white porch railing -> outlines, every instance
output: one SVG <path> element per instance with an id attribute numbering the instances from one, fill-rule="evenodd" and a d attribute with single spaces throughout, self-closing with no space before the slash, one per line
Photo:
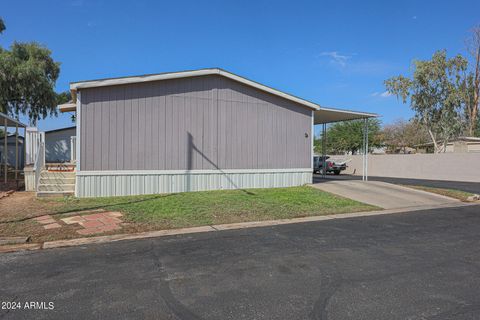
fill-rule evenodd
<path id="1" fill-rule="evenodd" d="M 76 153 L 76 136 L 71 136 L 70 139 L 70 162 L 72 163 L 76 163 L 77 158 Z"/>
<path id="2" fill-rule="evenodd" d="M 42 140 L 37 147 L 37 156 L 35 160 L 34 166 L 35 180 L 35 190 L 38 191 L 40 176 L 41 176 L 41 172 L 45 165 L 45 144 Z"/>
<path id="3" fill-rule="evenodd" d="M 45 142 L 45 133 L 37 130 L 39 129 L 32 127 L 28 127 L 26 130 L 26 137 L 25 150 L 26 154 L 25 165 L 30 165 L 34 164 L 38 156 L 39 150 L 40 145 Z"/>

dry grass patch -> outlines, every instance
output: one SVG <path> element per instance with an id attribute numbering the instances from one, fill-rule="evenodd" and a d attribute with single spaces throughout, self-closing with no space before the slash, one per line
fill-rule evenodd
<path id="1" fill-rule="evenodd" d="M 450 189 L 433 187 L 424 186 L 412 185 L 404 185 L 404 186 L 415 189 L 419 190 L 433 193 L 449 197 L 460 200 L 460 201 L 467 202 L 469 197 L 474 195 L 471 193 L 459 190 Z"/>

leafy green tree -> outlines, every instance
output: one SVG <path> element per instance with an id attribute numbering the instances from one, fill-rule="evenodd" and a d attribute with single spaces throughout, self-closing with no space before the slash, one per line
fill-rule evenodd
<path id="1" fill-rule="evenodd" d="M 6 28 L 4 22 L 2 18 L 0 18 L 0 34 L 3 33 L 3 32 Z"/>
<path id="2" fill-rule="evenodd" d="M 57 105 L 66 103 L 72 100 L 70 91 L 64 91 L 66 92 L 62 92 L 56 95 L 56 103 Z"/>
<path id="3" fill-rule="evenodd" d="M 350 153 L 355 154 L 363 148 L 363 140 L 364 120 L 353 120 L 351 121 L 340 122 L 332 124 L 328 127 L 326 136 L 327 140 L 326 147 L 327 154 L 339 154 Z M 369 150 L 375 147 L 381 146 L 380 127 L 380 121 L 375 118 L 368 120 L 369 142 Z M 322 135 L 314 140 L 314 147 L 315 153 L 320 154 L 322 153 Z"/>
<path id="4" fill-rule="evenodd" d="M 470 38 L 467 41 L 467 49 L 470 55 L 471 67 L 464 84 L 464 98 L 466 102 L 465 105 L 465 114 L 467 121 L 468 129 L 467 133 L 469 136 L 478 135 L 479 126 L 478 123 L 479 122 L 478 113 L 480 98 L 480 24 L 472 29 Z"/>
<path id="5" fill-rule="evenodd" d="M 6 113 L 17 118 L 21 114 L 26 115 L 33 126 L 38 120 L 53 115 L 57 115 L 56 105 L 60 98 L 57 95 L 54 90 L 55 84 L 60 72 L 60 64 L 52 59 L 50 50 L 43 46 L 35 42 L 25 43 L 14 42 L 8 50 L 0 48 L 0 112 Z M 5 28 L 2 21 L 0 24 L 0 29 Z"/>
<path id="6" fill-rule="evenodd" d="M 387 91 L 395 95 L 405 103 L 409 100 L 411 108 L 416 112 L 416 118 L 425 126 L 434 145 L 435 152 L 444 152 L 448 141 L 461 133 L 465 127 L 465 120 L 463 116 L 463 108 L 465 104 L 465 85 L 468 61 L 460 55 L 447 59 L 446 50 L 435 52 L 431 60 L 417 61 L 413 62 L 415 69 L 412 78 L 402 76 L 394 77 L 385 81 Z"/>

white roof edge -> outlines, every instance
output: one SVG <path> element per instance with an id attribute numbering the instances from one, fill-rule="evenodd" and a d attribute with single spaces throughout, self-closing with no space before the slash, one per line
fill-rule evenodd
<path id="1" fill-rule="evenodd" d="M 204 69 L 189 71 L 185 71 L 150 75 L 108 79 L 87 81 L 71 83 L 70 86 L 70 90 L 76 91 L 80 89 L 108 86 L 136 83 L 190 77 L 208 75 L 213 75 L 217 74 L 245 84 L 258 89 L 281 97 L 301 104 L 315 110 L 321 110 L 320 106 L 314 103 L 266 86 L 256 82 L 217 68 L 212 69 Z"/>
<path id="2" fill-rule="evenodd" d="M 330 111 L 335 112 L 346 113 L 364 116 L 367 117 L 379 117 L 379 114 L 366 112 L 355 111 L 351 110 L 339 109 L 327 107 L 320 107 L 318 111 Z"/>

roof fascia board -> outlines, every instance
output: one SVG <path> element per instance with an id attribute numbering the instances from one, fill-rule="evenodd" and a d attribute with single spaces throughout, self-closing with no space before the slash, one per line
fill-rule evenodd
<path id="1" fill-rule="evenodd" d="M 57 106 L 60 112 L 65 113 L 63 112 L 68 112 L 75 111 L 76 109 L 76 104 L 72 103 L 65 103 L 67 104 L 62 104 Z"/>
<path id="2" fill-rule="evenodd" d="M 75 126 L 71 126 L 69 127 L 54 129 L 46 131 L 45 130 L 45 134 L 49 133 L 53 133 L 56 132 L 69 130 L 74 129 L 77 127 Z"/>
<path id="3" fill-rule="evenodd" d="M 250 86 L 261 90 L 281 97 L 285 99 L 293 101 L 311 108 L 311 109 L 318 110 L 320 109 L 320 106 L 308 101 L 291 95 L 264 85 L 244 78 L 223 70 L 219 70 L 219 74 L 226 77 L 236 81 Z"/>
<path id="4" fill-rule="evenodd" d="M 220 73 L 218 69 L 203 69 L 199 70 L 176 72 L 159 74 L 140 76 L 125 77 L 119 78 L 107 79 L 95 80 L 80 82 L 75 82 L 70 84 L 70 89 L 75 90 L 87 88 L 109 86 L 127 84 L 147 82 L 154 81 L 171 79 L 191 77 L 198 76 L 216 74 Z"/>
<path id="5" fill-rule="evenodd" d="M 250 86 L 283 98 L 303 105 L 315 110 L 319 110 L 320 106 L 311 102 L 302 99 L 258 83 L 220 69 L 203 69 L 199 70 L 189 71 L 161 74 L 142 76 L 137 76 L 112 79 L 96 80 L 73 83 L 69 84 L 72 91 L 76 91 L 80 89 L 128 84 L 164 80 L 210 75 L 220 75 L 233 80 Z"/>
<path id="6" fill-rule="evenodd" d="M 379 115 L 374 113 L 360 112 L 359 111 L 345 110 L 332 108 L 320 107 L 321 108 L 317 111 L 326 111 L 342 113 L 354 114 L 356 115 L 363 116 L 366 118 L 375 117 L 379 117 Z"/>

